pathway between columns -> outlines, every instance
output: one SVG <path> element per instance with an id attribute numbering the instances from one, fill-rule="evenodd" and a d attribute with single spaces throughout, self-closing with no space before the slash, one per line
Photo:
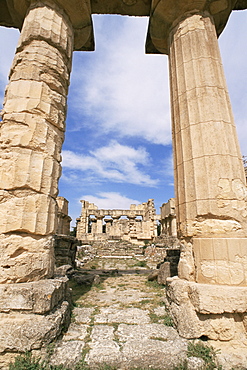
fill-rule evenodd
<path id="1" fill-rule="evenodd" d="M 134 273 L 107 277 L 104 281 L 94 286 L 86 292 L 85 287 L 73 284 L 73 293 L 75 305 L 72 315 L 72 321 L 68 330 L 61 340 L 57 342 L 50 360 L 51 364 L 55 365 L 62 364 L 69 367 L 80 360 L 82 352 L 84 361 L 91 368 L 110 368 L 103 366 L 110 365 L 116 369 L 130 369 L 134 368 L 143 369 L 171 369 L 182 362 L 186 357 L 187 341 L 181 338 L 172 326 L 171 320 L 167 314 L 164 303 L 164 288 L 153 282 L 148 282 L 145 275 Z"/>

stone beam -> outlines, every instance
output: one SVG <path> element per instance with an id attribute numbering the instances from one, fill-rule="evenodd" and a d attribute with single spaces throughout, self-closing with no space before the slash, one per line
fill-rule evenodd
<path id="1" fill-rule="evenodd" d="M 213 15 L 217 30 L 218 36 L 224 28 L 230 13 L 233 10 L 241 10 L 247 8 L 247 0 L 201 0 L 197 1 L 191 0 L 183 0 L 183 2 L 175 2 L 172 0 L 112 0 L 105 1 L 91 0 L 50 0 L 52 4 L 55 3 L 64 10 L 70 19 L 74 30 L 74 50 L 79 50 L 90 51 L 94 50 L 94 40 L 91 14 L 114 14 L 134 16 L 150 16 L 150 20 L 146 46 L 147 53 L 168 53 L 168 46 L 167 41 L 170 29 L 174 20 L 178 18 L 188 11 L 209 11 Z M 1 0 L 0 5 L 0 26 L 14 27 L 21 29 L 28 10 L 33 0 Z"/>

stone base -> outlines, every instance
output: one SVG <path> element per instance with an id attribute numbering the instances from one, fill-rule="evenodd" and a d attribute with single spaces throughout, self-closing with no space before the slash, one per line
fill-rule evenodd
<path id="1" fill-rule="evenodd" d="M 35 282 L 14 284 L 0 284 L 0 364 L 5 361 L 13 360 L 16 354 L 35 349 L 39 349 L 57 338 L 68 325 L 70 320 L 70 298 L 67 288 L 67 278 L 62 278 L 58 279 L 44 280 Z"/>
<path id="2" fill-rule="evenodd" d="M 182 279 L 193 281 L 204 284 L 214 284 L 234 286 L 247 286 L 247 238 L 235 238 L 231 237 L 227 238 L 219 237 L 220 238 L 214 237 L 209 238 L 201 237 L 194 237 L 189 241 L 181 240 L 181 253 L 178 268 L 178 276 Z"/>
<path id="3" fill-rule="evenodd" d="M 234 287 L 223 285 L 200 284 L 180 279 L 177 277 L 167 278 L 167 301 L 168 307 L 176 325 L 180 335 L 188 339 L 192 339 L 204 337 L 216 341 L 240 341 L 242 342 L 247 340 L 247 287 Z"/>

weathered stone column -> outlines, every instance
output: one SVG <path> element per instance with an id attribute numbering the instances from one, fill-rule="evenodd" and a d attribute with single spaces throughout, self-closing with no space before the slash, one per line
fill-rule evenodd
<path id="1" fill-rule="evenodd" d="M 177 235 L 177 229 L 176 222 L 176 218 L 175 216 L 171 216 L 170 224 L 171 226 L 171 236 L 176 237 Z"/>
<path id="2" fill-rule="evenodd" d="M 188 280 L 205 283 L 247 286 L 247 263 L 246 186 L 243 166 L 230 103 L 223 71 L 214 24 L 212 19 L 208 13 L 185 15 L 177 22 L 170 35 L 170 54 L 169 52 L 174 155 L 175 161 L 176 206 L 178 234 L 182 242 L 183 248 L 179 265 L 179 277 Z"/>
<path id="3" fill-rule="evenodd" d="M 104 216 L 97 216 L 96 231 L 96 233 L 101 234 L 103 233 L 103 220 Z"/>
<path id="4" fill-rule="evenodd" d="M 0 179 L 1 194 L 0 203 L 0 215 L 1 219 L 0 232 L 1 247 L 0 262 L 0 283 L 24 282 L 53 277 L 54 257 L 52 235 L 55 231 L 56 225 L 56 207 L 57 185 L 60 174 L 60 155 L 61 147 L 64 137 L 64 126 L 66 111 L 66 98 L 68 90 L 73 44 L 73 29 L 68 17 L 54 2 L 45 1 L 32 1 L 23 25 L 15 57 L 10 72 L 10 81 L 6 91 L 3 113 L 0 144 L 1 148 L 0 163 L 1 168 Z"/>
<path id="5" fill-rule="evenodd" d="M 93 234 L 97 233 L 97 219 L 95 218 L 91 218 L 91 234 Z"/>

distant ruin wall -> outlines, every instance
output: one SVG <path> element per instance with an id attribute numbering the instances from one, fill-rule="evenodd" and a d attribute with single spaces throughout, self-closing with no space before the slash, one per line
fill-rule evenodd
<path id="1" fill-rule="evenodd" d="M 137 205 L 131 205 L 129 210 L 110 209 L 99 209 L 95 204 L 82 200 L 82 210 L 80 218 L 77 219 L 77 233 L 76 237 L 80 240 L 89 241 L 95 241 L 107 239 L 120 239 L 133 242 L 131 243 L 142 243 L 146 240 L 151 241 L 157 236 L 157 221 L 158 217 L 155 210 L 153 198 L 146 201 L 148 202 Z"/>

